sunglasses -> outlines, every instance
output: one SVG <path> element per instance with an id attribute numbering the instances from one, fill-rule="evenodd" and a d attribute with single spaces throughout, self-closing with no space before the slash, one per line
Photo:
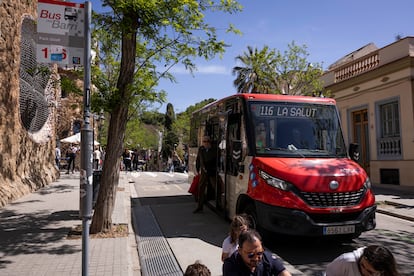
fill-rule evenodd
<path id="1" fill-rule="evenodd" d="M 261 257 L 264 253 L 264 251 L 259 251 L 261 252 L 252 252 L 247 254 L 247 257 L 251 259 L 252 258 L 256 256 Z"/>

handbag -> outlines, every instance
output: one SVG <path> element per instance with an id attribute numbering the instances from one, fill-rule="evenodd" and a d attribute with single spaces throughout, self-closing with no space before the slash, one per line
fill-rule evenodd
<path id="1" fill-rule="evenodd" d="M 198 189 L 200 177 L 200 174 L 196 174 L 198 175 L 195 175 L 191 184 L 189 188 L 188 192 L 194 195 L 195 198 L 198 198 Z"/>

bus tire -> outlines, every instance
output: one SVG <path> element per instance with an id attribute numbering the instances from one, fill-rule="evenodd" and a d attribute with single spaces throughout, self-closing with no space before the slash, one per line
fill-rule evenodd
<path id="1" fill-rule="evenodd" d="M 248 204 L 244 210 L 244 212 L 247 216 L 249 220 L 249 226 L 250 228 L 258 230 L 257 215 L 255 207 L 253 204 Z"/>
<path id="2" fill-rule="evenodd" d="M 254 229 L 260 233 L 262 240 L 262 242 L 267 243 L 271 241 L 271 237 L 272 237 L 271 233 L 266 230 L 262 228 L 258 222 L 256 209 L 254 205 L 255 204 L 250 203 L 252 204 L 248 204 L 244 210 L 244 212 L 248 217 L 250 221 L 250 228 Z"/>

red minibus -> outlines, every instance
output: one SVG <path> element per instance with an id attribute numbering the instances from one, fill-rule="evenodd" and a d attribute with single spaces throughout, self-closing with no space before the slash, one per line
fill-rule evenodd
<path id="1" fill-rule="evenodd" d="M 196 172 L 195 166 L 197 152 L 204 134 L 210 136 L 214 149 L 217 154 L 217 169 L 215 182 L 206 189 L 207 204 L 216 211 L 231 219 L 235 214 L 244 213 L 250 215 L 259 231 L 298 236 L 332 236 L 337 235 L 348 238 L 358 237 L 362 232 L 374 229 L 376 225 L 375 217 L 376 205 L 369 177 L 356 161 L 350 158 L 345 145 L 335 100 L 328 98 L 265 94 L 244 94 L 240 93 L 211 103 L 192 114 L 189 147 L 189 178 L 190 184 Z"/>

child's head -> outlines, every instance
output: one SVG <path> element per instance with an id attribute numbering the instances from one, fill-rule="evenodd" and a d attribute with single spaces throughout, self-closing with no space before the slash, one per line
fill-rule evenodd
<path id="1" fill-rule="evenodd" d="M 230 232 L 231 242 L 233 243 L 237 242 L 239 236 L 241 232 L 247 230 L 249 225 L 249 221 L 247 219 L 244 215 L 236 215 L 233 219 L 230 226 Z"/>
<path id="2" fill-rule="evenodd" d="M 194 263 L 187 266 L 186 270 L 183 275 L 186 276 L 210 276 L 211 274 L 211 273 L 207 266 L 206 266 L 198 261 L 197 261 Z"/>

